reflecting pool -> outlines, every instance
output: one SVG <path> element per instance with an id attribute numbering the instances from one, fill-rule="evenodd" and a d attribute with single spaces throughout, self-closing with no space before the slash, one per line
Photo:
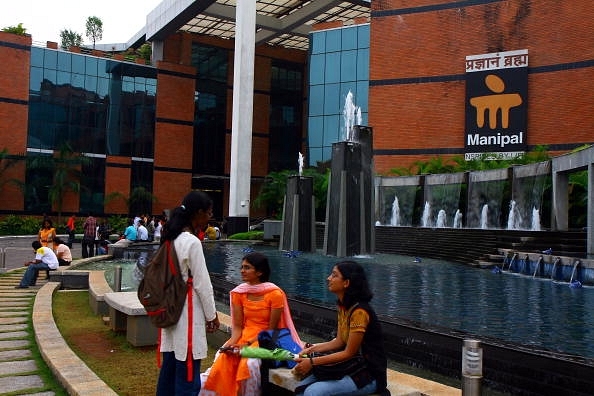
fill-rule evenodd
<path id="1" fill-rule="evenodd" d="M 462 331 L 478 337 L 482 336 L 559 352 L 594 358 L 594 287 L 570 288 L 568 284 L 511 273 L 497 273 L 433 259 L 426 259 L 416 262 L 412 257 L 377 254 L 372 257 L 357 257 L 353 258 L 365 267 L 375 296 L 372 302 L 378 313 L 386 318 L 400 318 L 432 326 Z M 311 253 L 289 254 L 267 246 L 253 246 L 254 250 L 265 253 L 269 257 L 272 268 L 271 280 L 285 290 L 289 297 L 331 305 L 336 297 L 326 289 L 326 278 L 337 258 Z M 241 283 L 239 270 L 241 259 L 246 253 L 246 245 L 217 243 L 203 244 L 209 272 L 223 274 L 230 282 Z M 123 289 L 135 288 L 137 283 L 134 276 L 135 261 L 120 262 L 123 268 Z M 106 278 L 113 278 L 112 271 L 106 271 Z M 93 263 L 99 265 L 114 266 L 110 264 Z"/>

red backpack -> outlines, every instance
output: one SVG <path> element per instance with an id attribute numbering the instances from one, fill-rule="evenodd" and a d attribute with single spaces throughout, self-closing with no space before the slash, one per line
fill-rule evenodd
<path id="1" fill-rule="evenodd" d="M 181 315 L 184 305 L 186 297 L 191 299 L 192 281 L 192 277 L 190 272 L 187 282 L 183 280 L 176 252 L 171 241 L 166 240 L 159 248 L 145 269 L 143 278 L 138 287 L 137 295 L 139 300 L 144 307 L 151 321 L 156 327 L 161 328 L 168 327 L 177 323 Z"/>

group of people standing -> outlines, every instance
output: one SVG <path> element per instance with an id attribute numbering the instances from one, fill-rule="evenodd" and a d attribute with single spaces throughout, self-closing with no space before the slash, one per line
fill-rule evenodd
<path id="1" fill-rule="evenodd" d="M 369 303 L 373 296 L 363 268 L 355 261 L 342 261 L 334 265 L 326 280 L 328 289 L 337 296 L 338 320 L 336 337 L 329 341 L 306 346 L 299 338 L 292 320 L 286 295 L 283 290 L 270 281 L 271 270 L 267 257 L 259 252 L 251 252 L 242 258 L 240 271 L 243 282 L 230 292 L 231 336 L 222 346 L 224 351 L 236 351 L 245 346 L 258 346 L 258 334 L 265 330 L 288 328 L 295 343 L 303 347 L 302 352 L 310 357 L 298 358 L 294 371 L 303 377 L 297 392 L 306 396 L 388 394 L 386 387 L 387 362 L 384 352 L 381 328 L 376 315 Z M 243 357 L 234 352 L 218 352 L 211 367 L 200 374 L 200 363 L 207 355 L 206 333 L 218 330 L 219 326 L 213 291 L 198 233 L 206 227 L 212 215 L 212 202 L 206 193 L 193 191 L 184 197 L 180 206 L 173 210 L 162 235 L 161 241 L 173 241 L 184 280 L 193 275 L 193 292 L 190 301 L 186 300 L 181 318 L 175 325 L 162 329 L 160 348 L 163 358 L 156 395 L 253 396 L 262 395 L 261 360 Z M 345 375 L 337 380 L 322 381 L 312 374 L 313 366 L 337 363 L 351 358 L 360 353 L 365 359 L 367 368 L 353 376 Z M 189 306 L 192 311 L 193 322 L 189 324 L 187 312 Z M 192 359 L 192 372 L 188 372 L 187 359 Z M 193 335 L 192 341 L 187 340 L 190 329 Z"/>

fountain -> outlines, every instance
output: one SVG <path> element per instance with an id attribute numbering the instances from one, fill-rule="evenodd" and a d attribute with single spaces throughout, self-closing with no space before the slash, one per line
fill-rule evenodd
<path id="1" fill-rule="evenodd" d="M 511 200 L 509 206 L 509 211 L 507 225 L 507 229 L 510 230 L 519 230 L 522 223 L 522 217 L 517 207 L 516 202 L 515 200 Z"/>
<path id="2" fill-rule="evenodd" d="M 436 227 L 438 228 L 442 228 L 446 227 L 446 221 L 447 223 L 446 215 L 446 211 L 442 209 L 440 210 L 439 210 L 436 223 Z"/>
<path id="3" fill-rule="evenodd" d="M 315 240 L 316 236 L 315 223 L 315 209 L 313 193 L 313 178 L 309 177 L 303 177 L 303 155 L 299 152 L 298 159 L 299 173 L 295 176 L 290 176 L 287 181 L 287 188 L 284 200 L 283 213 L 283 220 L 280 234 L 279 249 L 289 251 L 315 251 Z"/>
<path id="4" fill-rule="evenodd" d="M 487 224 L 489 228 L 497 228 L 501 227 L 501 208 L 504 196 L 505 187 L 509 176 L 507 169 L 494 169 L 496 170 L 478 171 L 470 172 L 468 176 L 468 191 L 466 219 L 466 228 L 482 228 L 482 224 Z M 488 206 L 488 218 L 486 221 L 482 218 L 485 204 Z"/>
<path id="5" fill-rule="evenodd" d="M 424 207 L 423 214 L 422 212 L 421 225 L 423 227 L 431 227 L 431 207 L 430 203 L 426 200 Z"/>
<path id="6" fill-rule="evenodd" d="M 419 190 L 420 176 L 391 177 L 375 176 L 375 182 L 376 212 L 375 216 L 380 225 L 392 225 L 394 202 L 394 198 L 398 198 L 399 226 L 412 226 L 413 222 L 417 193 Z"/>
<path id="7" fill-rule="evenodd" d="M 390 224 L 392 226 L 400 226 L 400 211 L 399 204 L 397 196 L 395 196 L 394 199 L 392 206 L 392 210 Z"/>
<path id="8" fill-rule="evenodd" d="M 344 111 L 345 119 L 345 131 L 346 141 L 337 142 L 332 145 L 331 173 L 328 188 L 326 215 L 326 225 L 324 241 L 324 254 L 342 257 L 373 253 L 375 243 L 374 210 L 373 155 L 372 132 L 371 128 L 354 124 L 356 119 L 360 122 L 360 110 L 354 105 L 352 93 L 347 94 Z"/>
<path id="9" fill-rule="evenodd" d="M 463 216 L 461 211 L 458 209 L 457 209 L 454 216 L 453 225 L 452 227 L 455 228 L 462 228 L 463 226 L 462 220 Z"/>
<path id="10" fill-rule="evenodd" d="M 541 231 L 540 216 L 540 210 L 535 207 L 533 207 L 532 214 L 532 223 L 531 230 L 534 231 Z"/>
<path id="11" fill-rule="evenodd" d="M 544 191 L 547 189 L 551 182 L 551 163 L 549 161 L 534 164 L 512 167 L 512 171 L 513 177 L 511 198 L 514 203 L 514 208 L 515 212 L 513 216 L 514 223 L 512 229 L 508 223 L 508 229 L 513 230 L 534 230 L 534 209 L 540 210 L 542 204 Z M 540 223 L 537 228 L 540 230 Z"/>
<path id="12" fill-rule="evenodd" d="M 487 204 L 484 204 L 481 211 L 480 222 L 480 228 L 483 229 L 488 229 L 488 218 L 489 208 Z"/>

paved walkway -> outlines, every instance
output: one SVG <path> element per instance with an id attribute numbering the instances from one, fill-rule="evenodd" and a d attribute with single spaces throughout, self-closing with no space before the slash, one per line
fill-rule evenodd
<path id="1" fill-rule="evenodd" d="M 39 375 L 39 369 L 36 363 L 32 358 L 31 345 L 32 326 L 28 325 L 29 310 L 33 303 L 37 292 L 41 286 L 34 287 L 27 289 L 14 289 L 22 277 L 23 271 L 14 271 L 0 278 L 0 394 L 8 393 L 37 395 L 44 396 L 54 395 L 54 392 L 47 391 L 47 386 Z M 45 280 L 37 283 L 42 285 Z"/>

